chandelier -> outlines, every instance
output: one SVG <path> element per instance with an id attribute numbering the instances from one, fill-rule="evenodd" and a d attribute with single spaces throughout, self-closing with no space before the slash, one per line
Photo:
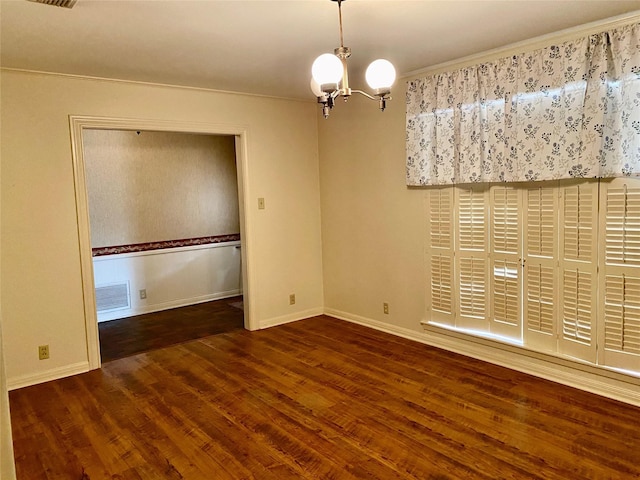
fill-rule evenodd
<path id="1" fill-rule="evenodd" d="M 344 97 L 345 103 L 352 93 L 358 93 L 372 100 L 378 100 L 380 110 L 384 111 L 386 107 L 386 101 L 391 99 L 390 94 L 396 75 L 395 68 L 388 60 L 380 59 L 373 61 L 368 67 L 365 75 L 367 83 L 374 91 L 374 95 L 358 90 L 350 88 L 347 65 L 347 59 L 351 54 L 351 49 L 344 46 L 341 5 L 344 0 L 330 0 L 338 3 L 340 32 L 340 46 L 334 50 L 334 54 L 326 53 L 319 56 L 312 65 L 311 89 L 322 106 L 323 115 L 326 119 L 335 103 L 335 99 L 340 96 Z"/>

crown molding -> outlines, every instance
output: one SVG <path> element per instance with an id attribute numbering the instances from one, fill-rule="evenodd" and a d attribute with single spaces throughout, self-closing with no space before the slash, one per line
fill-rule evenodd
<path id="1" fill-rule="evenodd" d="M 640 9 L 632 12 L 566 29 L 536 37 L 504 46 L 423 68 L 408 72 L 400 76 L 401 80 L 411 80 L 418 77 L 430 76 L 447 71 L 450 71 L 490 61 L 503 57 L 546 47 L 555 43 L 565 42 L 640 21 Z"/>

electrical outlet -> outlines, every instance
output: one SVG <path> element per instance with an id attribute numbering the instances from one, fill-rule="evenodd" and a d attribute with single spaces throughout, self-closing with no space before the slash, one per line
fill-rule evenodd
<path id="1" fill-rule="evenodd" d="M 139 290 L 139 298 L 141 299 L 145 299 L 147 298 L 147 294 L 146 289 L 143 289 Z"/>
<path id="2" fill-rule="evenodd" d="M 383 302 L 383 313 L 385 314 L 389 314 L 389 304 L 385 302 L 384 304 Z"/>
<path id="3" fill-rule="evenodd" d="M 289 297 L 289 303 L 290 305 L 294 305 L 296 303 L 296 299 L 295 294 L 290 294 Z"/>
<path id="4" fill-rule="evenodd" d="M 38 347 L 38 351 L 39 357 L 40 360 L 49 359 L 49 345 L 42 345 Z"/>

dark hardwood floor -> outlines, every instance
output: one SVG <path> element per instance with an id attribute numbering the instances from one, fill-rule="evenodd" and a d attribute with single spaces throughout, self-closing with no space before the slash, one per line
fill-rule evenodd
<path id="1" fill-rule="evenodd" d="M 100 340 L 101 358 L 102 362 L 106 362 L 136 354 L 208 336 L 244 328 L 243 323 L 243 310 L 234 306 L 243 300 L 242 296 L 208 302 L 106 322 L 98 323 Z"/>
<path id="2" fill-rule="evenodd" d="M 237 330 L 109 362 L 96 371 L 9 392 L 18 479 L 126 479 L 260 479 L 368 479 L 456 479 L 640 479 L 640 409 L 631 406 L 325 316 L 321 316 L 261 331 Z"/>

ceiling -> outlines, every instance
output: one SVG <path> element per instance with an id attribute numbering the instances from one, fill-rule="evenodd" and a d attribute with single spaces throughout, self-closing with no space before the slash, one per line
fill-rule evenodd
<path id="1" fill-rule="evenodd" d="M 0 65 L 4 67 L 255 93 L 284 97 L 311 98 L 309 84 L 311 64 L 318 54 L 331 51 L 339 45 L 337 4 L 328 0 L 154 0 L 80 0 L 70 9 L 33 3 L 25 0 L 0 0 Z M 585 23 L 640 10 L 640 0 L 461 1 L 345 0 L 342 5 L 345 45 L 353 48 L 349 66 L 352 87 L 367 89 L 362 73 L 370 61 L 381 57 L 389 59 L 401 74 Z"/>

